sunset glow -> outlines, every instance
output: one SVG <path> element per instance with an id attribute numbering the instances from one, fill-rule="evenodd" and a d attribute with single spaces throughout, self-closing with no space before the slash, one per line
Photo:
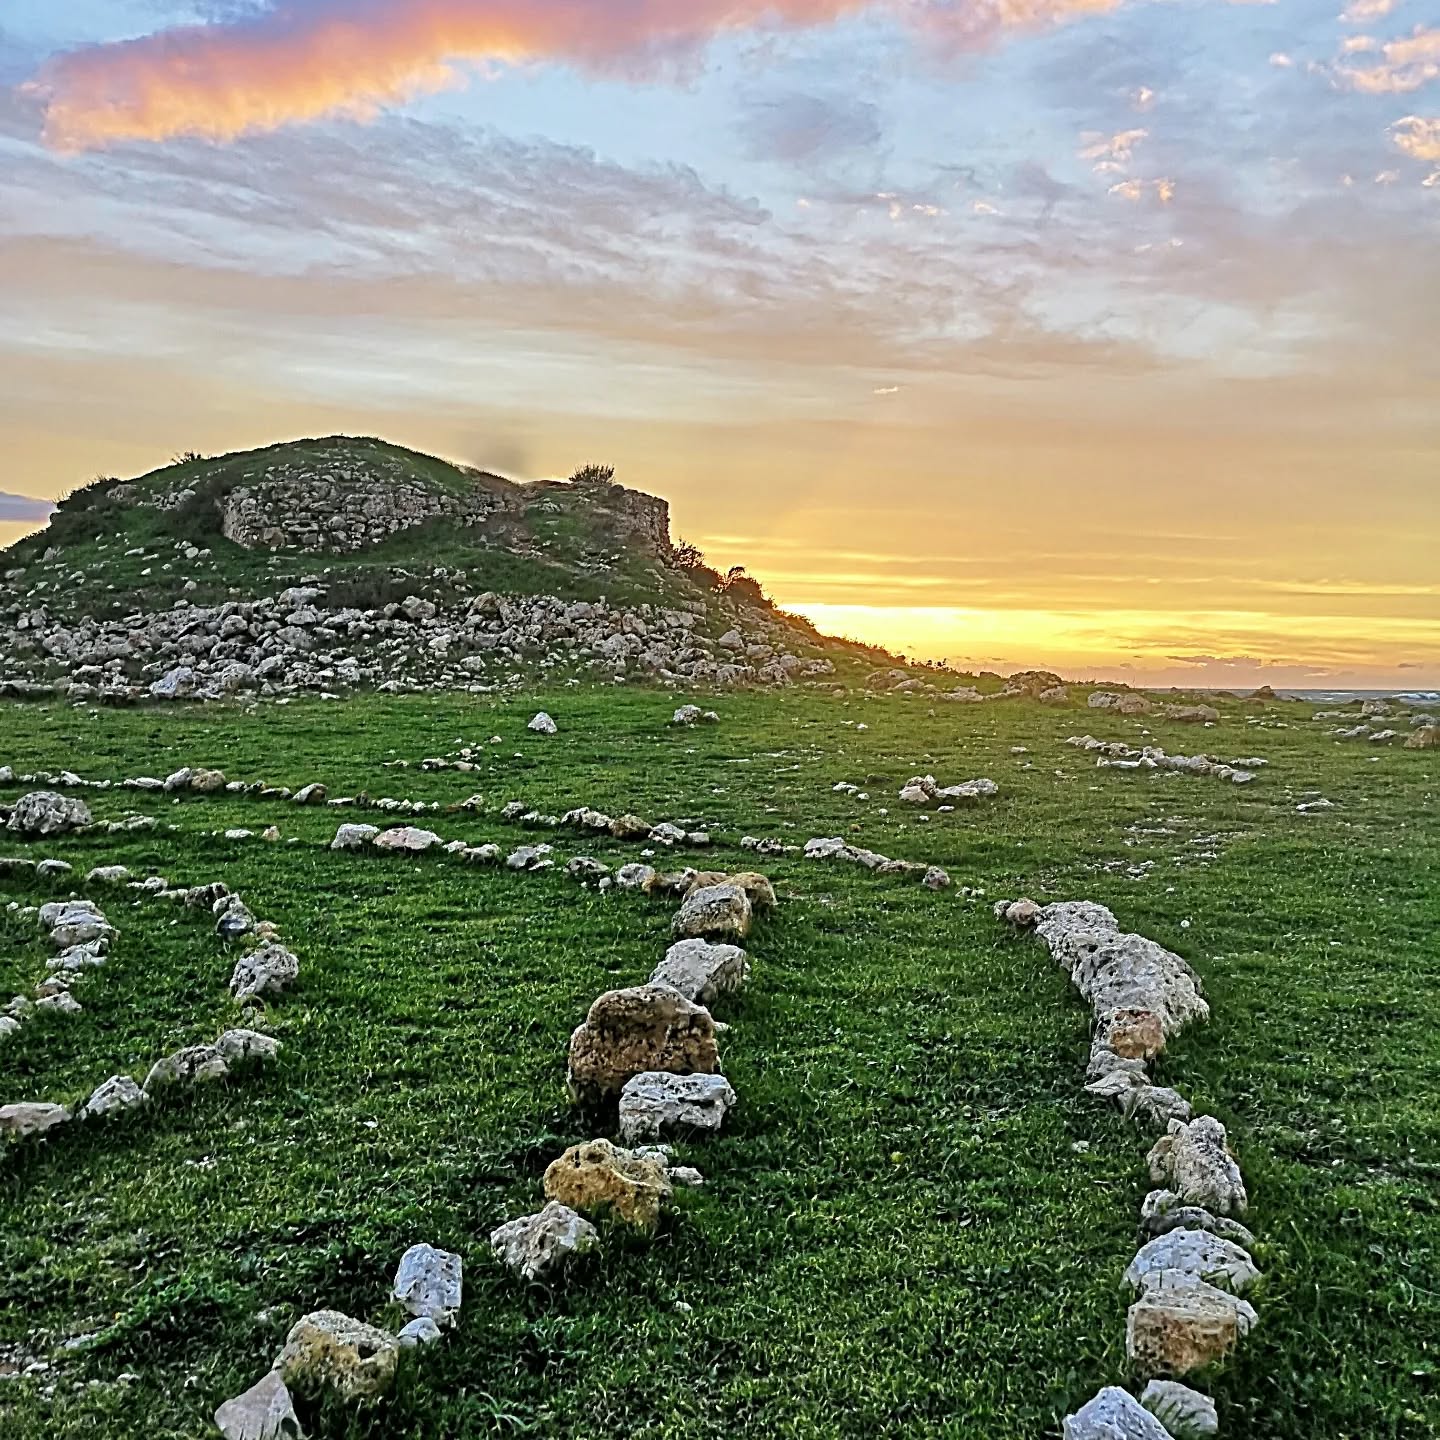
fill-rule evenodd
<path id="1" fill-rule="evenodd" d="M 10 461 L 0 487 L 0 543 L 44 523 L 48 502 L 98 473 L 139 473 L 188 448 L 214 454 L 300 435 L 366 433 L 527 479 L 604 458 L 627 484 L 668 497 L 676 531 L 722 567 L 745 565 L 781 603 L 840 633 L 978 669 L 1035 666 L 1163 684 L 1440 687 L 1440 24 L 1418 4 L 1107 0 L 198 0 L 16 0 L 0 19 L 0 359 Z"/>

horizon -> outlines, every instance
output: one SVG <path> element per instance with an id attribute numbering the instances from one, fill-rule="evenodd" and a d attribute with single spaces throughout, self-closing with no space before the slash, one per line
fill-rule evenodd
<path id="1" fill-rule="evenodd" d="M 722 569 L 743 564 L 777 602 L 830 632 L 969 670 L 1031 668 L 1185 689 L 1429 690 L 1440 687 L 1440 406 L 1440 25 L 1412 0 L 1142 3 L 1130 0 L 891 4 L 849 0 L 701 0 L 682 6 L 499 0 L 83 0 L 66 7 L 16 0 L 0 23 L 0 258 L 11 281 L 0 301 L 11 466 L 0 486 L 0 545 L 38 528 L 51 501 L 97 474 L 142 474 L 182 449 L 226 454 L 301 434 L 362 433 L 532 481 L 603 459 L 626 485 L 670 500 L 673 530 Z"/>

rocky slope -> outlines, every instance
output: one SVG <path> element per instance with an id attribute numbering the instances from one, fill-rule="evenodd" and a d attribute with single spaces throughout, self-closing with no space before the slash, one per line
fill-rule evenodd
<path id="1" fill-rule="evenodd" d="M 75 699 L 123 703 L 143 698 L 212 698 L 239 693 L 339 692 L 352 687 L 493 689 L 543 671 L 609 677 L 641 676 L 700 685 L 787 684 L 873 665 L 877 652 L 821 637 L 807 623 L 776 610 L 744 575 L 721 577 L 671 540 L 667 502 L 614 484 L 606 472 L 586 469 L 568 481 L 521 485 L 375 441 L 331 437 L 210 460 L 196 456 L 133 481 L 101 480 L 63 501 L 47 530 L 26 538 L 0 558 L 0 691 L 17 695 L 56 690 Z"/>

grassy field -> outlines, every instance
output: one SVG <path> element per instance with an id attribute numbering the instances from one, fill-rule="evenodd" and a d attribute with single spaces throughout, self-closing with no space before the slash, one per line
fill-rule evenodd
<path id="1" fill-rule="evenodd" d="M 946 865 L 960 889 L 941 894 L 794 856 L 766 861 L 783 903 L 755 932 L 752 988 L 722 1012 L 724 1065 L 742 1100 L 722 1137 L 682 1148 L 709 1178 L 651 1240 L 605 1228 L 605 1251 L 552 1290 L 522 1287 L 489 1259 L 488 1231 L 539 1206 L 544 1165 L 587 1132 L 563 1095 L 566 1037 L 599 991 L 644 980 L 667 944 L 670 904 L 585 891 L 559 873 L 532 875 L 328 852 L 341 813 L 245 799 L 86 792 L 100 820 L 139 810 L 163 822 L 153 833 L 36 842 L 23 853 L 235 886 L 301 954 L 301 983 L 263 1017 L 285 1048 L 276 1065 L 117 1124 L 88 1126 L 0 1153 L 0 1356 L 49 1360 L 47 1374 L 0 1381 L 4 1439 L 189 1440 L 207 1434 L 214 1406 L 260 1377 L 294 1318 L 321 1306 L 398 1324 L 385 1299 L 400 1253 L 422 1239 L 464 1254 L 466 1298 L 458 1333 L 416 1358 L 379 1408 L 307 1415 L 312 1437 L 1042 1436 L 1124 1367 L 1124 1267 L 1132 1254 L 1148 1138 L 1080 1090 L 1089 1015 L 1037 943 L 1008 937 L 989 914 L 995 897 L 1091 898 L 1191 960 L 1204 977 L 1215 1020 L 1176 1041 L 1158 1073 L 1228 1125 L 1252 1192 L 1261 1326 L 1210 1388 L 1233 1440 L 1412 1440 L 1440 1434 L 1440 834 L 1434 819 L 1440 756 L 1333 742 L 1303 705 L 1231 706 L 1216 729 L 1149 722 L 1165 748 L 1271 761 L 1249 788 L 1188 776 L 1099 770 L 1060 741 L 1079 730 L 1135 741 L 1141 722 L 1011 701 L 980 707 L 798 695 L 722 697 L 722 725 L 680 732 L 665 725 L 681 695 L 640 690 L 569 689 L 499 704 L 449 697 L 98 713 L 56 705 L 0 707 L 0 762 L 111 778 L 210 763 L 239 778 L 456 803 L 481 790 L 489 810 L 427 819 L 449 839 L 520 841 L 494 814 L 510 798 L 705 822 L 720 843 L 674 860 L 738 866 L 740 835 L 845 835 L 888 854 Z M 204 917 L 119 892 L 97 895 L 121 933 L 109 964 L 83 991 L 84 1014 L 33 1023 L 0 1052 L 4 1100 L 81 1100 L 97 1082 L 236 1024 L 227 957 Z M 892 797 L 912 773 L 952 782 L 988 774 L 1003 787 L 996 803 L 924 822 Z M 0 910 L 0 995 L 34 985 L 47 955 L 34 926 Z M 558 836 L 558 855 L 637 859 L 640 847 Z M 464 743 L 486 749 L 477 774 L 417 768 Z M 274 823 L 286 842 L 227 842 L 209 832 Z M 12 878 L 0 897 L 35 904 L 55 893 Z M 562 726 L 549 740 L 523 730 L 543 706 Z M 1319 815 L 1295 813 L 1309 791 L 1337 802 Z M 866 787 L 869 802 L 831 792 L 840 779 Z"/>

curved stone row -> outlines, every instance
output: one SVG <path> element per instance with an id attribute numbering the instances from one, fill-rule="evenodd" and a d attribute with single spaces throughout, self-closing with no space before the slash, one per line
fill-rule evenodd
<path id="1" fill-rule="evenodd" d="M 278 1040 L 248 1028 L 226 1029 L 213 1043 L 185 1047 L 154 1062 L 142 1083 L 126 1073 L 113 1075 L 97 1086 L 78 1109 L 47 1102 L 25 1102 L 0 1106 L 0 1133 L 20 1138 L 46 1133 L 74 1119 L 92 1119 L 140 1108 L 162 1090 L 220 1079 L 248 1063 L 273 1059 L 281 1048 Z M 237 1003 L 282 993 L 299 975 L 299 959 L 279 942 L 275 925 L 257 920 L 241 898 L 222 882 L 187 888 L 172 887 L 162 876 L 135 882 L 124 865 L 93 868 L 85 877 L 86 885 L 124 886 L 140 894 L 210 911 L 216 918 L 216 934 L 229 943 L 246 937 L 259 943 L 239 955 L 229 987 Z M 69 990 L 107 961 L 109 944 L 117 933 L 95 903 L 73 898 L 40 906 L 37 916 L 60 953 L 50 964 L 50 976 L 37 987 L 35 1000 L 15 996 L 0 1019 L 0 1039 L 16 1032 L 25 1018 L 44 1007 L 72 1014 L 82 1009 Z"/>
<path id="2" fill-rule="evenodd" d="M 1065 744 L 1098 755 L 1097 768 L 1164 770 L 1214 777 L 1238 785 L 1252 783 L 1256 777 L 1255 771 L 1268 763 L 1264 758 L 1252 757 L 1227 763 L 1205 754 L 1189 756 L 1167 754 L 1160 746 L 1147 746 L 1137 749 L 1123 742 L 1107 742 L 1087 734 L 1069 737 Z"/>
<path id="3" fill-rule="evenodd" d="M 1260 1275 L 1249 1253 L 1255 1239 L 1237 1218 L 1249 1204 L 1244 1181 L 1221 1122 L 1207 1115 L 1192 1119 L 1191 1105 L 1176 1090 L 1152 1084 L 1147 1066 L 1184 1027 L 1210 1018 L 1198 976 L 1184 959 L 1142 935 L 1123 932 L 1109 908 L 1086 900 L 1044 905 L 1023 899 L 997 903 L 995 916 L 1039 937 L 1095 1012 L 1085 1091 L 1117 1103 L 1126 1116 L 1161 1134 L 1146 1158 L 1153 1189 L 1142 1204 L 1139 1250 L 1124 1276 L 1136 1297 L 1127 1314 L 1126 1352 L 1134 1374 L 1147 1382 L 1139 1401 L 1119 1387 L 1107 1387 L 1064 1423 L 1065 1440 L 1199 1440 L 1219 1433 L 1214 1402 L 1181 1381 L 1223 1360 L 1258 1321 L 1255 1309 L 1243 1297 Z"/>

